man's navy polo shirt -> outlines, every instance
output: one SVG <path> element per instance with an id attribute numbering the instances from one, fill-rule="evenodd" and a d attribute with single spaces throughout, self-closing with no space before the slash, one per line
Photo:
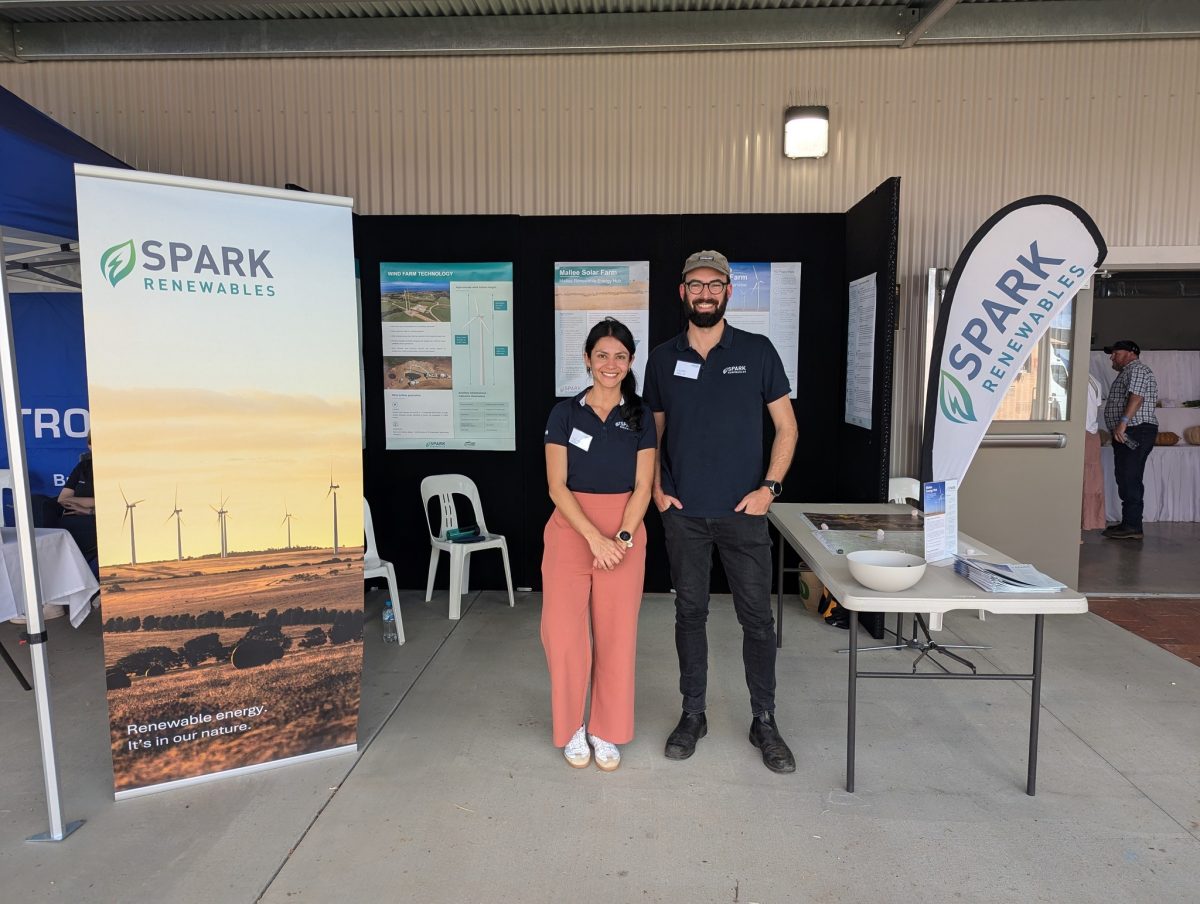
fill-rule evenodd
<path id="1" fill-rule="evenodd" d="M 767 337 L 737 329 L 726 321 L 721 339 L 704 360 L 689 344 L 686 331 L 655 348 L 647 358 L 645 400 L 653 412 L 666 412 L 666 434 L 660 462 L 664 492 L 679 499 L 683 506 L 678 514 L 707 518 L 728 516 L 747 493 L 760 486 L 763 479 L 763 406 L 789 394 L 790 386 L 778 353 Z"/>
<path id="2" fill-rule="evenodd" d="M 623 418 L 620 406 L 614 407 L 604 422 L 585 401 L 587 389 L 572 398 L 558 403 L 551 411 L 545 433 L 545 443 L 567 446 L 567 488 L 575 492 L 606 494 L 631 492 L 634 488 L 638 452 L 656 446 L 656 427 L 650 410 L 643 404 L 640 430 L 635 432 Z"/>

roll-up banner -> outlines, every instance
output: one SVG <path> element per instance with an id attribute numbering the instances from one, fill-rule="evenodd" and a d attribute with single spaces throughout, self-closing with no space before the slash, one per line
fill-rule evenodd
<path id="1" fill-rule="evenodd" d="M 358 347 L 350 199 L 78 165 L 76 169 L 106 669 L 115 788 L 118 798 L 355 749 L 362 655 L 363 522 Z"/>
<path id="2" fill-rule="evenodd" d="M 1106 256 L 1107 249 L 1099 230 L 1087 212 L 1071 201 L 1052 196 L 1035 196 L 1016 201 L 994 214 L 970 239 L 954 268 L 940 309 L 931 357 L 922 458 L 923 482 L 962 479 L 1005 393 L 1055 316 L 1072 300 Z"/>

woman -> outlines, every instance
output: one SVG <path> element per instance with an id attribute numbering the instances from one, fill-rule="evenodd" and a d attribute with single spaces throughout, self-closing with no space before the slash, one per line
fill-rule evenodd
<path id="1" fill-rule="evenodd" d="M 642 523 L 651 495 L 656 436 L 653 417 L 636 392 L 636 378 L 631 369 L 635 351 L 634 337 L 625 325 L 609 317 L 589 331 L 583 356 L 593 385 L 569 400 L 558 403 L 550 414 L 545 435 L 547 479 L 555 510 L 544 531 L 542 636 L 551 680 L 554 743 L 573 767 L 586 767 L 594 754 L 597 766 L 607 772 L 619 767 L 621 745 L 633 737 L 636 632 L 643 585 L 646 541 Z M 591 685 L 590 725 L 583 720 L 589 681 Z"/>

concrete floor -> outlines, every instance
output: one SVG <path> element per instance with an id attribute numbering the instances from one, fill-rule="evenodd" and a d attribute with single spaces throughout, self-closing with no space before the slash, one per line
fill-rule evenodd
<path id="1" fill-rule="evenodd" d="M 378 640 L 380 594 L 370 594 L 359 753 L 117 803 L 112 801 L 98 619 L 52 635 L 55 701 L 67 816 L 89 822 L 61 845 L 32 845 L 22 839 L 46 827 L 30 695 L 0 673 L 0 748 L 5 778 L 0 803 L 0 867 L 4 901 L 310 902 L 646 902 L 906 901 L 1194 902 L 1200 882 L 1200 669 L 1094 615 L 1048 618 L 1038 796 L 1024 794 L 1028 687 L 1008 682 L 865 682 L 860 688 L 857 794 L 844 793 L 845 658 L 835 652 L 847 636 L 790 607 L 780 665 L 779 722 L 799 757 L 792 777 L 769 774 L 746 739 L 748 705 L 740 665 L 740 636 L 727 599 L 717 599 L 711 621 L 710 732 L 691 761 L 666 761 L 660 749 L 678 714 L 670 598 L 648 595 L 643 606 L 638 678 L 638 733 L 617 773 L 570 769 L 549 742 L 547 681 L 538 638 L 538 595 L 520 595 L 514 610 L 488 592 L 474 595 L 460 623 L 445 620 L 444 593 L 429 607 L 407 592 L 402 602 L 409 643 L 397 651 Z M 1029 664 L 1032 618 L 991 616 L 985 623 L 966 613 L 948 618 L 945 636 L 994 645 L 976 658 L 981 667 L 1023 671 Z M 910 654 L 874 653 L 880 667 L 906 667 Z M 0 635 L 12 650 L 15 628 L 4 625 Z"/>
<path id="2" fill-rule="evenodd" d="M 1082 593 L 1107 596 L 1144 596 L 1167 595 L 1189 597 L 1200 597 L 1200 522 L 1146 522 L 1144 526 L 1144 540 L 1117 540 L 1104 538 L 1099 530 L 1082 532 L 1078 586 Z"/>

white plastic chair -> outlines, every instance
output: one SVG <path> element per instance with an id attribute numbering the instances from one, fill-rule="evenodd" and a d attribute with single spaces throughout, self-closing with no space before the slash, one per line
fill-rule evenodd
<path id="1" fill-rule="evenodd" d="M 403 627 L 395 572 L 392 563 L 381 559 L 378 554 L 369 504 L 364 496 L 364 528 L 365 536 L 364 579 L 380 577 L 386 578 L 394 616 L 399 645 L 403 645 L 406 639 Z"/>
<path id="2" fill-rule="evenodd" d="M 469 555 L 482 550 L 499 548 L 502 554 L 510 607 L 515 605 L 507 545 L 503 535 L 488 533 L 477 487 L 470 478 L 458 474 L 430 475 L 422 480 L 421 492 L 431 546 L 430 562 L 427 583 L 426 602 L 431 601 L 440 553 L 445 550 L 450 556 L 449 618 L 455 620 L 461 618 L 461 598 L 469 589 Z M 465 496 L 473 507 L 478 528 L 485 539 L 471 543 L 457 543 L 445 539 L 447 532 L 458 527 L 458 518 L 453 498 L 455 494 Z M 429 515 L 429 501 L 435 497 L 439 499 L 441 518 L 441 532 L 435 534 Z"/>
<path id="3" fill-rule="evenodd" d="M 893 503 L 904 503 L 911 499 L 920 501 L 922 497 L 921 485 L 917 479 L 908 477 L 893 477 L 889 479 L 888 500 Z"/>

